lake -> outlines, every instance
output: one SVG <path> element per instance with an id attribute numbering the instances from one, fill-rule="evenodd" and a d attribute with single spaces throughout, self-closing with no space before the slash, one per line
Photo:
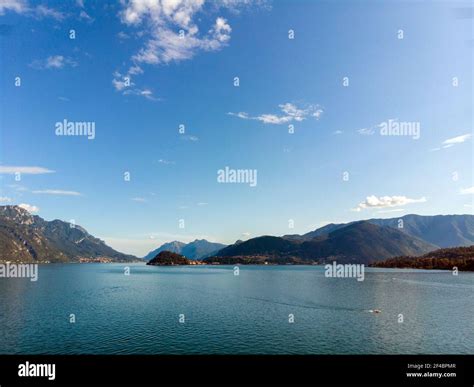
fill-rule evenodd
<path id="1" fill-rule="evenodd" d="M 474 354 L 474 273 L 461 272 L 457 277 L 450 272 L 366 268 L 364 282 L 352 278 L 325 278 L 323 266 L 240 266 L 239 276 L 234 275 L 233 266 L 206 266 L 160 267 L 141 264 L 51 264 L 39 266 L 39 280 L 33 283 L 28 279 L 0 278 L 0 353 L 5 354 L 438 354 Z M 130 267 L 130 275 L 124 275 L 125 265 Z M 372 313 L 377 308 L 381 313 Z"/>

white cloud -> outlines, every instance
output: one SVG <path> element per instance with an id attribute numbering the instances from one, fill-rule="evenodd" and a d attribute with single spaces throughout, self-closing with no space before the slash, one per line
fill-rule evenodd
<path id="1" fill-rule="evenodd" d="M 332 133 L 335 135 L 339 135 L 343 133 L 343 131 L 339 130 L 337 130 Z"/>
<path id="2" fill-rule="evenodd" d="M 243 119 L 262 121 L 265 124 L 276 124 L 276 125 L 288 123 L 294 121 L 300 122 L 310 117 L 319 120 L 323 112 L 322 108 L 317 105 L 307 105 L 301 109 L 294 104 L 288 103 L 278 105 L 278 106 L 283 114 L 279 115 L 273 114 L 263 114 L 256 116 L 251 116 L 245 112 L 240 112 L 236 113 L 230 112 L 227 114 Z"/>
<path id="3" fill-rule="evenodd" d="M 13 174 L 17 173 L 24 174 L 39 174 L 54 173 L 55 171 L 46 168 L 34 166 L 0 166 L 0 174 Z"/>
<path id="4" fill-rule="evenodd" d="M 135 87 L 135 83 L 131 79 L 131 74 L 138 74 L 144 71 L 138 66 L 133 66 L 125 76 L 118 72 L 114 72 L 114 77 L 112 81 L 115 90 L 122 92 L 123 95 L 132 95 L 141 96 L 145 98 L 150 100 L 157 101 L 158 99 L 153 96 L 153 92 L 149 89 L 142 89 Z"/>
<path id="5" fill-rule="evenodd" d="M 76 67 L 77 63 L 70 58 L 59 55 L 54 55 L 42 60 L 35 60 L 29 65 L 33 68 L 41 70 L 48 69 L 61 69 L 67 66 Z"/>
<path id="6" fill-rule="evenodd" d="M 31 7 L 26 0 L 0 0 L 0 15 L 4 14 L 8 11 L 29 16 L 40 18 L 48 17 L 53 18 L 57 20 L 63 20 L 66 16 L 61 12 L 43 5 L 39 5 L 35 7 Z"/>
<path id="7" fill-rule="evenodd" d="M 474 185 L 473 187 L 465 188 L 466 189 L 461 189 L 460 192 L 462 194 L 474 194 Z"/>
<path id="8" fill-rule="evenodd" d="M 74 191 L 60 190 L 47 189 L 45 190 L 33 190 L 32 193 L 37 194 L 43 194 L 56 195 L 75 196 L 82 196 L 82 194 L 78 192 Z"/>
<path id="9" fill-rule="evenodd" d="M 442 142 L 443 147 L 447 147 L 452 146 L 455 144 L 463 143 L 464 142 L 468 140 L 471 136 L 471 134 L 465 134 L 455 137 L 451 138 L 446 140 Z"/>
<path id="10" fill-rule="evenodd" d="M 82 10 L 81 9 L 79 16 L 79 18 L 87 21 L 90 22 L 94 21 L 94 20 L 89 14 L 88 15 L 86 11 Z"/>
<path id="11" fill-rule="evenodd" d="M 130 199 L 133 201 L 138 202 L 146 202 L 148 201 L 144 198 L 140 197 L 135 197 Z"/>
<path id="12" fill-rule="evenodd" d="M 25 0 L 1 0 L 0 3 L 0 15 L 3 15 L 6 11 L 10 11 L 18 13 L 22 13 L 26 12 L 29 8 Z"/>
<path id="13" fill-rule="evenodd" d="M 122 40 L 124 40 L 130 38 L 130 36 L 124 32 L 122 31 L 120 31 L 117 35 L 118 38 Z"/>
<path id="14" fill-rule="evenodd" d="M 158 163 L 166 165 L 174 165 L 175 163 L 176 162 L 164 159 L 160 159 L 159 158 Z"/>
<path id="15" fill-rule="evenodd" d="M 49 17 L 53 18 L 57 20 L 63 20 L 65 17 L 63 13 L 51 8 L 49 8 L 43 5 L 38 5 L 34 10 L 35 15 L 40 18 L 45 17 Z"/>
<path id="16" fill-rule="evenodd" d="M 136 88 L 134 89 L 127 89 L 123 91 L 123 94 L 126 95 L 134 95 L 141 96 L 147 99 L 154 101 L 158 101 L 159 99 L 154 97 L 152 91 L 148 89 L 142 89 Z"/>
<path id="17" fill-rule="evenodd" d="M 199 206 L 206 206 L 209 204 L 206 202 L 200 202 L 196 204 Z"/>
<path id="18" fill-rule="evenodd" d="M 441 146 L 430 149 L 430 151 L 438 151 L 442 149 L 445 149 L 450 148 L 458 144 L 463 143 L 470 139 L 472 135 L 470 134 L 465 134 L 463 135 L 458 136 L 451 138 L 450 138 L 442 142 Z"/>
<path id="19" fill-rule="evenodd" d="M 8 197 L 0 197 L 0 202 L 3 203 L 8 203 L 12 201 L 12 199 Z"/>
<path id="20" fill-rule="evenodd" d="M 375 194 L 367 197 L 363 202 L 359 203 L 357 207 L 351 210 L 359 212 L 364 209 L 375 208 L 386 208 L 402 206 L 413 203 L 419 203 L 426 202 L 426 198 L 422 197 L 418 199 L 412 199 L 405 196 L 388 196 L 376 197 Z"/>
<path id="21" fill-rule="evenodd" d="M 114 85 L 115 90 L 120 91 L 121 91 L 127 88 L 128 87 L 136 85 L 131 81 L 129 76 L 124 76 L 120 73 L 118 72 L 114 72 L 114 77 L 112 81 L 113 87 Z"/>
<path id="22" fill-rule="evenodd" d="M 226 45 L 230 38 L 231 28 L 225 19 L 221 17 L 217 17 L 212 27 L 205 33 L 200 33 L 197 25 L 194 20 L 197 13 L 203 11 L 205 0 L 133 0 L 125 3 L 125 6 L 121 13 L 122 22 L 130 26 L 141 26 L 149 36 L 145 44 L 131 59 L 135 66 L 140 63 L 152 64 L 154 65 L 191 59 L 198 51 L 213 51 L 218 50 Z"/>
<path id="23" fill-rule="evenodd" d="M 146 37 L 142 46 L 131 58 L 131 67 L 125 72 L 126 76 L 139 74 L 143 72 L 142 64 L 159 65 L 182 61 L 191 59 L 199 52 L 217 51 L 223 48 L 229 43 L 232 29 L 227 20 L 221 16 L 216 17 L 212 25 L 200 29 L 198 25 L 201 21 L 200 15 L 207 11 L 219 11 L 222 7 L 236 11 L 241 8 L 265 2 L 261 0 L 253 4 L 248 0 L 238 0 L 217 2 L 213 1 L 197 0 L 122 0 L 123 7 L 120 13 L 121 20 L 125 25 L 139 29 L 137 35 Z M 124 32 L 122 36 L 129 36 Z"/>
<path id="24" fill-rule="evenodd" d="M 218 17 L 212 27 L 204 38 L 198 36 L 198 28 L 194 25 L 175 23 L 179 29 L 181 26 L 182 36 L 180 32 L 162 25 L 156 26 L 154 32 L 153 37 L 132 57 L 132 61 L 135 65 L 142 63 L 155 65 L 192 59 L 198 51 L 217 51 L 226 45 L 230 39 L 231 28 L 225 19 Z M 187 17 L 183 16 L 183 22 Z"/>
<path id="25" fill-rule="evenodd" d="M 22 203 L 18 205 L 19 207 L 24 209 L 31 213 L 39 212 L 39 208 L 36 206 L 24 203 Z"/>

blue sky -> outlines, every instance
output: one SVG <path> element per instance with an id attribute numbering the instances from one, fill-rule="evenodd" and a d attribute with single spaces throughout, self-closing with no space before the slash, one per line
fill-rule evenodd
<path id="1" fill-rule="evenodd" d="M 375 217 L 395 217 L 410 213 L 433 214 L 473 213 L 472 90 L 472 11 L 468 2 L 270 1 L 227 0 L 222 2 L 137 0 L 121 2 L 0 0 L 1 80 L 0 204 L 20 204 L 48 220 L 57 218 L 76 222 L 117 249 L 142 256 L 160 244 L 174 239 L 186 241 L 202 238 L 225 243 L 257 236 L 307 232 L 330 222 L 342 222 Z M 95 138 L 56 135 L 55 124 L 65 119 L 71 122 L 90 122 L 95 124 Z M 218 170 L 226 168 L 257 170 L 257 185 L 217 182 Z M 380 129 L 390 121 L 413 130 L 419 129 L 418 135 L 382 135 Z M 239 87 L 234 86 L 234 77 L 239 77 Z M 130 182 L 124 179 L 125 172 L 130 172 Z"/>

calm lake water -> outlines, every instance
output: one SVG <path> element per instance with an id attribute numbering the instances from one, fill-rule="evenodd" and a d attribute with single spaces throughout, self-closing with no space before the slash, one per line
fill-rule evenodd
<path id="1" fill-rule="evenodd" d="M 307 266 L 240 266 L 240 276 L 234 276 L 233 266 L 153 267 L 131 263 L 129 276 L 124 275 L 124 264 L 86 264 L 54 265 L 40 265 L 38 281 L 0 278 L 0 354 L 316 354 L 391 354 L 442 353 L 459 354 L 474 353 L 474 273 L 461 273 L 456 277 L 449 272 L 415 271 L 388 269 L 366 269 L 365 280 L 325 278 L 323 267 Z M 75 314 L 76 322 L 70 323 L 70 314 Z M 289 323 L 289 314 L 294 314 L 294 323 Z M 403 314 L 404 322 L 398 323 L 399 314 Z M 374 309 L 381 309 L 381 314 L 370 313 Z M 186 322 L 178 322 L 182 313 Z"/>

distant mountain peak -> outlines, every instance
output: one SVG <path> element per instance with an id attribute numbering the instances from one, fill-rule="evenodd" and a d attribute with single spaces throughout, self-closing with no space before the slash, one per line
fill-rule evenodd
<path id="1" fill-rule="evenodd" d="M 185 243 L 178 241 L 169 242 L 163 244 L 156 249 L 147 254 L 143 259 L 146 261 L 149 261 L 162 251 L 166 251 L 174 253 L 183 255 L 187 258 L 191 260 L 198 260 L 202 259 L 219 250 L 227 246 L 219 243 L 210 242 L 205 239 L 196 239 L 189 243 Z"/>

